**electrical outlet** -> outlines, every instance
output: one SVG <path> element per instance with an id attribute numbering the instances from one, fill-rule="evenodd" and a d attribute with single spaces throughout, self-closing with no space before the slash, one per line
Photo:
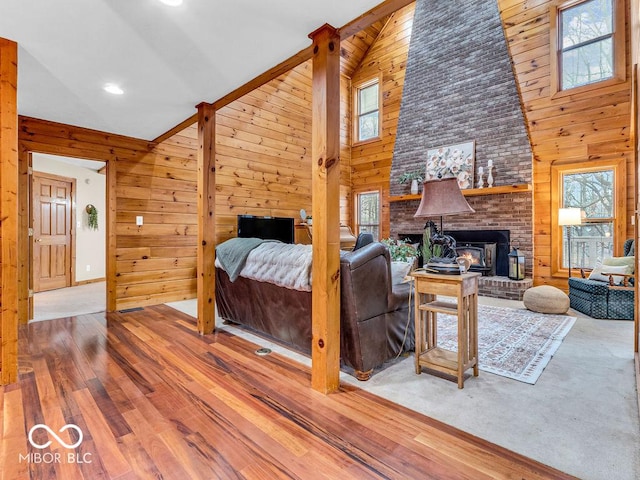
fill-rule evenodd
<path id="1" fill-rule="evenodd" d="M 86 271 L 89 272 L 90 272 L 91 268 L 91 265 L 86 265 Z"/>

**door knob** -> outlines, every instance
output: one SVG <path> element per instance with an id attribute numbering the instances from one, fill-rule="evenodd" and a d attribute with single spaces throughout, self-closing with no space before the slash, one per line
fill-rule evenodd
<path id="1" fill-rule="evenodd" d="M 42 240 L 43 239 L 39 238 L 35 241 L 37 242 L 41 242 Z"/>

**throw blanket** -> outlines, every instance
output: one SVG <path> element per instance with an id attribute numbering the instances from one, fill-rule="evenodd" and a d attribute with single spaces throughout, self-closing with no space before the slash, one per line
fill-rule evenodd
<path id="1" fill-rule="evenodd" d="M 222 243 L 216 247 L 216 259 L 229 276 L 232 282 L 236 280 L 245 264 L 247 258 L 251 251 L 267 240 L 256 238 L 232 238 Z"/>
<path id="2" fill-rule="evenodd" d="M 254 280 L 271 283 L 290 289 L 305 291 L 311 291 L 312 253 L 312 245 L 286 244 L 278 242 L 266 242 L 257 246 L 247 255 L 245 264 L 238 275 Z M 216 266 L 223 268 L 229 273 L 222 263 L 216 259 Z"/>

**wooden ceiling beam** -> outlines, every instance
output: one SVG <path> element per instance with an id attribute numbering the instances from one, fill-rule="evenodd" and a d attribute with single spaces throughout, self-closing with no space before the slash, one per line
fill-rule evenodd
<path id="1" fill-rule="evenodd" d="M 390 15 L 400 9 L 414 2 L 416 0 L 386 0 L 340 28 L 338 30 L 341 40 L 344 40 L 368 27 L 374 23 Z"/>

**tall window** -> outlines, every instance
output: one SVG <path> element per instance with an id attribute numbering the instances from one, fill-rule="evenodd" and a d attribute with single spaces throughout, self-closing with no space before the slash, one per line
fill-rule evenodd
<path id="1" fill-rule="evenodd" d="M 357 222 L 357 234 L 365 232 L 371 232 L 376 242 L 380 239 L 380 191 L 373 191 L 371 192 L 365 192 L 357 194 L 357 199 L 356 206 L 357 210 L 356 214 Z"/>
<path id="2" fill-rule="evenodd" d="M 585 86 L 595 83 L 618 78 L 624 80 L 625 59 L 624 54 L 624 3 L 619 0 L 573 0 L 564 2 L 552 10 L 552 44 L 556 57 L 556 64 L 552 64 L 552 93 Z"/>
<path id="3" fill-rule="evenodd" d="M 620 238 L 624 238 L 625 216 L 621 203 L 615 192 L 625 192 L 622 168 L 617 164 L 602 164 L 583 169 L 567 166 L 556 167 L 553 172 L 557 175 L 558 195 L 557 208 L 578 207 L 582 213 L 582 225 L 561 227 L 558 245 L 558 268 L 568 269 L 569 248 L 571 248 L 571 268 L 593 268 L 598 259 L 616 255 L 616 244 Z M 571 227 L 571 242 L 569 245 L 567 231 Z"/>
<path id="4" fill-rule="evenodd" d="M 377 138 L 380 136 L 379 130 L 380 126 L 380 101 L 379 82 L 377 78 L 355 87 L 355 105 L 354 112 L 356 112 L 354 120 L 355 129 L 354 133 L 356 142 L 361 142 Z"/>

